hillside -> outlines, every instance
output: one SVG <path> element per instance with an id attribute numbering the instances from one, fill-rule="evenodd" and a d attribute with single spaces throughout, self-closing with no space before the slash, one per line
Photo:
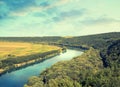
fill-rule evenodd
<path id="1" fill-rule="evenodd" d="M 81 46 L 92 47 L 96 49 L 101 49 L 110 45 L 111 43 L 112 42 L 118 39 L 120 39 L 120 32 L 112 32 L 114 33 L 110 33 L 98 34 L 94 35 L 82 36 L 70 38 L 65 38 L 64 41 L 63 39 L 61 43 L 70 46 L 68 45 L 75 46 Z"/>
<path id="2" fill-rule="evenodd" d="M 110 63 L 112 67 L 110 67 L 104 68 L 102 65 L 101 56 L 100 58 L 99 51 L 95 50 L 96 49 L 91 48 L 87 51 L 81 56 L 75 58 L 69 61 L 61 62 L 58 63 L 54 65 L 50 68 L 46 70 L 38 77 L 34 76 L 30 78 L 28 82 L 24 87 L 58 87 L 119 87 L 120 83 L 120 67 L 118 66 L 119 62 L 118 63 L 114 63 L 114 67 L 112 64 L 112 62 L 114 62 L 111 58 L 115 57 L 119 60 L 120 56 L 119 58 L 119 54 L 117 58 L 118 51 L 120 52 L 118 45 L 119 44 L 113 45 L 108 46 L 111 47 L 110 49 L 108 48 L 110 52 L 109 55 L 113 55 L 111 56 L 106 57 L 109 62 Z M 108 51 L 107 49 L 106 51 Z M 106 55 L 108 55 L 107 53 Z"/>
<path id="3" fill-rule="evenodd" d="M 101 56 L 105 59 L 106 59 L 107 62 L 109 67 L 114 67 L 112 66 L 120 67 L 120 39 L 118 40 L 117 40 L 113 42 L 111 42 L 111 45 L 107 46 L 109 47 L 101 51 Z"/>
<path id="4" fill-rule="evenodd" d="M 82 47 L 86 47 L 87 48 L 92 47 L 96 49 L 100 49 L 104 47 L 108 46 L 112 43 L 110 42 L 118 39 L 120 39 L 120 32 L 113 32 L 111 33 L 95 34 L 95 35 L 79 36 L 73 37 L 67 38 L 69 37 L 52 36 L 44 37 L 0 37 L 0 41 L 13 41 L 22 42 L 20 41 L 25 42 L 29 42 L 47 44 L 57 45 L 64 46 L 68 46 L 66 47 L 72 46 L 78 48 L 82 46 Z"/>
<path id="5" fill-rule="evenodd" d="M 80 46 L 84 46 L 89 47 L 89 50 L 85 51 L 85 53 L 81 56 L 75 58 L 69 61 L 61 62 L 58 63 L 54 65 L 50 68 L 41 73 L 39 77 L 34 76 L 30 78 L 28 82 L 24 87 L 119 87 L 120 85 L 120 44 L 120 33 L 107 33 L 109 34 L 105 34 L 86 36 L 81 37 L 63 38 L 65 39 L 58 43 L 65 46 L 74 46 L 72 47 Z"/>
<path id="6" fill-rule="evenodd" d="M 92 47 L 90 50 L 84 53 L 84 54 L 69 61 L 61 62 L 57 63 L 50 68 L 44 71 L 40 76 L 41 77 L 35 77 L 35 76 L 30 78 L 27 86 L 24 87 L 45 87 L 46 84 L 46 87 L 54 87 L 52 86 L 57 87 L 81 87 L 81 84 L 79 84 L 79 81 L 81 81 L 81 83 L 84 83 L 86 79 L 89 79 L 86 77 L 91 77 L 92 74 L 96 74 L 98 72 L 103 68 L 101 60 L 99 54 L 98 54 L 99 52 L 95 50 Z M 45 77 L 46 77 L 45 85 L 44 86 L 44 82 L 41 80 Z"/>

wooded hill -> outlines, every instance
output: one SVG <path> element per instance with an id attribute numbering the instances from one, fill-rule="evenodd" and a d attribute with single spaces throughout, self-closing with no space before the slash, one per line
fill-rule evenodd
<path id="1" fill-rule="evenodd" d="M 34 76 L 30 78 L 28 82 L 24 87 L 119 87 L 120 85 L 120 33 L 111 33 L 109 34 L 95 35 L 80 37 L 68 38 L 60 44 L 67 44 L 75 46 L 76 45 L 86 45 L 90 48 L 84 54 L 69 61 L 61 62 L 59 62 L 55 64 L 50 68 L 41 73 L 39 77 Z M 83 38 L 85 39 L 80 39 Z"/>
<path id="2" fill-rule="evenodd" d="M 65 46 L 80 46 L 87 47 L 91 47 L 95 48 L 100 49 L 109 45 L 110 43 L 111 45 L 111 42 L 115 40 L 120 39 L 120 32 L 114 32 L 110 33 L 106 33 L 93 35 L 82 36 L 70 37 L 61 37 L 57 36 L 41 37 L 0 37 L 0 41 L 16 41 L 25 42 L 40 43 L 46 43 L 58 45 Z"/>

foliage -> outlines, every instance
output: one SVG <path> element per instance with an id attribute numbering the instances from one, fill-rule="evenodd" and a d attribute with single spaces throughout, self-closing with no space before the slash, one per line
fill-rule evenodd
<path id="1" fill-rule="evenodd" d="M 1 49 L 0 50 L 0 54 L 1 52 L 0 57 L 1 55 L 0 60 L 0 74 L 5 73 L 5 72 L 14 70 L 20 67 L 26 66 L 37 62 L 40 62 L 46 59 L 56 55 L 59 54 L 61 49 L 59 47 L 46 45 L 37 44 L 17 42 L 0 42 L 0 48 L 3 48 Z"/>
<path id="2" fill-rule="evenodd" d="M 54 84 L 54 87 L 81 87 L 82 84 L 83 86 L 83 82 L 86 81 L 87 77 L 91 77 L 92 74 L 96 74 L 99 70 L 103 68 L 102 64 L 103 63 L 99 61 L 101 60 L 99 55 L 98 54 L 99 52 L 95 50 L 92 47 L 90 50 L 86 52 L 81 56 L 74 58 L 73 59 L 69 61 L 59 62 L 51 67 L 51 68 L 48 69 L 41 74 L 39 78 L 42 79 L 44 76 L 45 74 L 46 78 L 48 87 L 53 87 Z M 32 85 L 33 87 L 35 86 L 33 85 L 37 83 L 37 82 Z M 29 83 L 28 86 L 28 87 L 31 86 Z M 33 78 L 32 80 L 34 80 Z"/>
<path id="3" fill-rule="evenodd" d="M 84 54 L 69 61 L 59 62 L 55 64 L 50 68 L 41 73 L 39 77 L 38 78 L 40 79 L 39 82 L 35 82 L 34 84 L 30 85 L 31 84 L 26 84 L 26 87 L 35 87 L 35 84 L 40 84 L 38 83 L 43 82 L 43 78 L 45 75 L 47 83 L 42 84 L 44 85 L 40 87 L 119 87 L 120 85 L 120 45 L 120 33 L 112 33 L 108 34 L 95 35 L 79 37 L 65 38 L 58 43 L 64 46 L 74 46 L 72 47 L 81 46 L 85 45 L 83 46 L 89 47 L 89 50 L 84 52 Z M 77 85 L 72 85 L 75 84 Z M 105 65 L 106 63 L 106 67 Z M 96 49 L 93 49 L 94 48 Z M 102 66 L 103 65 L 105 66 Z"/>
<path id="4" fill-rule="evenodd" d="M 56 36 L 52 37 L 48 36 L 50 37 L 0 37 L 0 41 L 14 41 L 21 42 L 19 41 L 24 42 L 30 42 L 35 43 L 52 44 L 56 45 L 67 46 L 67 47 L 71 46 L 76 47 L 74 46 L 82 48 L 80 47 L 92 47 L 96 49 L 100 49 L 109 45 L 110 45 L 111 41 L 113 41 L 119 39 L 120 35 L 120 32 L 114 32 L 112 33 L 96 34 L 96 35 L 80 36 L 67 38 L 65 37 L 60 37 Z"/>
<path id="5" fill-rule="evenodd" d="M 30 78 L 28 82 L 24 87 L 119 87 L 120 85 L 120 32 L 112 32 L 114 33 L 110 33 L 91 35 L 86 36 L 70 37 L 71 38 L 63 37 L 0 37 L 0 41 L 10 41 L 23 42 L 40 43 L 45 44 L 56 45 L 61 46 L 65 48 L 74 48 L 88 50 L 86 51 L 85 51 L 83 55 L 76 57 L 69 61 L 59 62 L 55 64 L 50 68 L 41 73 L 39 77 L 34 76 Z M 9 58 L 9 60 L 2 62 L 4 61 L 0 61 L 0 67 L 4 65 L 5 66 L 9 64 L 10 66 L 12 62 L 15 63 L 20 63 L 21 61 L 25 61 L 30 58 L 31 59 L 37 58 L 39 56 L 44 56 L 47 54 L 42 55 L 36 54 L 38 55 L 30 55 L 29 58 L 27 57 L 12 61 L 14 60 L 12 58 Z M 15 55 L 10 55 L 13 56 Z"/>

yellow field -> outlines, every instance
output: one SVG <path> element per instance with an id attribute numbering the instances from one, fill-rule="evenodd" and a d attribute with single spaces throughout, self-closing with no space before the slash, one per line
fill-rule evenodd
<path id="1" fill-rule="evenodd" d="M 59 49 L 59 47 L 46 45 L 36 44 L 29 43 L 17 42 L 0 42 L 0 60 L 3 59 L 8 58 L 10 56 L 15 57 L 19 56 L 23 56 L 37 53 L 41 53 L 52 50 Z"/>

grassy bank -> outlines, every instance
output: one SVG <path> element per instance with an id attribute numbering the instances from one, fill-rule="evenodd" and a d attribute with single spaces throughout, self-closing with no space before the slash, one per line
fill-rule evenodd
<path id="1" fill-rule="evenodd" d="M 53 56 L 57 55 L 61 52 L 61 48 L 54 46 L 45 45 L 37 44 L 28 43 L 16 42 L 0 42 L 0 49 L 1 47 L 0 52 L 0 74 L 2 74 L 12 70 L 15 70 L 17 68 L 23 67 L 27 65 L 33 64 L 33 63 L 42 61 Z"/>
<path id="2" fill-rule="evenodd" d="M 10 58 L 8 57 L 13 57 L 24 56 L 38 53 L 42 53 L 53 50 L 59 49 L 59 47 L 46 45 L 37 44 L 27 43 L 23 42 L 25 43 L 21 42 L 0 42 L 0 60 Z"/>

